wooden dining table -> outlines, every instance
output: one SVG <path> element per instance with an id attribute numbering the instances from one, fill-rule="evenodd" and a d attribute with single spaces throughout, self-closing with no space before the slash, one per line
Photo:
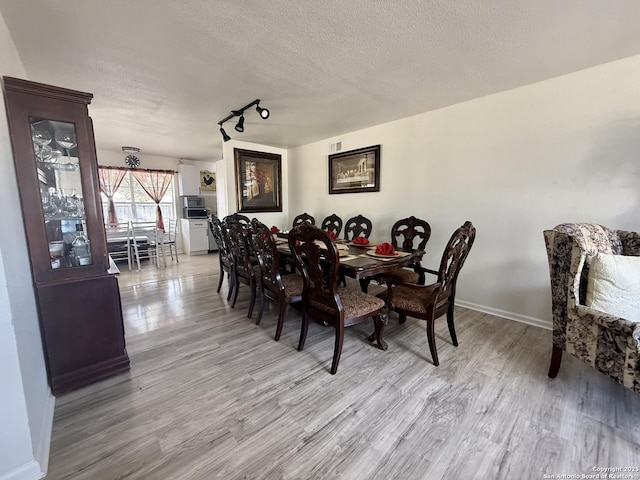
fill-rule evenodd
<path id="1" fill-rule="evenodd" d="M 366 292 L 366 286 L 371 278 L 389 271 L 419 263 L 425 252 L 421 250 L 406 251 L 402 249 L 396 249 L 397 255 L 383 256 L 375 253 L 375 244 L 364 246 L 355 245 L 345 240 L 337 240 L 336 245 L 339 252 L 340 272 L 346 276 L 360 281 L 362 289 Z M 286 258 L 293 257 L 286 238 L 286 234 L 277 234 L 276 242 L 279 253 Z"/>

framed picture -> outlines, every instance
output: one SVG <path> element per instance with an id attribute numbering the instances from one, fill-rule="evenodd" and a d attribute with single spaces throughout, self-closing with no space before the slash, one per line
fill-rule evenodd
<path id="1" fill-rule="evenodd" d="M 234 149 L 237 205 L 238 212 L 282 212 L 282 176 L 281 155 L 241 149 Z"/>
<path id="2" fill-rule="evenodd" d="M 345 193 L 376 192 L 380 191 L 380 145 L 377 145 L 350 151 L 329 155 L 329 193 L 334 194 Z"/>
<path id="3" fill-rule="evenodd" d="M 216 192 L 216 183 L 215 172 L 205 171 L 200 171 L 200 190 L 203 192 Z"/>

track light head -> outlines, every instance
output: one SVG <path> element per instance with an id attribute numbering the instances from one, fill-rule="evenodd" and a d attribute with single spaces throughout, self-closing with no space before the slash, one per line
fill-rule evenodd
<path id="1" fill-rule="evenodd" d="M 240 133 L 244 132 L 244 117 L 245 116 L 241 115 L 237 123 L 234 128 L 235 128 L 236 131 Z"/>
<path id="2" fill-rule="evenodd" d="M 259 105 L 260 104 L 256 105 L 256 109 L 262 119 L 266 119 L 269 118 L 270 113 L 268 109 L 260 107 Z"/>
<path id="3" fill-rule="evenodd" d="M 218 122 L 223 139 L 226 142 L 232 138 L 223 130 L 223 124 L 235 117 L 239 117 L 237 123 L 234 127 L 235 130 L 240 133 L 244 132 L 244 112 L 248 109 L 254 106 L 262 119 L 268 119 L 270 115 L 269 109 L 259 107 L 260 99 L 256 99 L 238 110 L 231 110 L 230 114 Z"/>
<path id="4" fill-rule="evenodd" d="M 224 128 L 221 127 L 220 130 L 221 135 L 222 133 L 223 141 L 226 142 L 232 139 L 231 138 L 225 131 Z"/>

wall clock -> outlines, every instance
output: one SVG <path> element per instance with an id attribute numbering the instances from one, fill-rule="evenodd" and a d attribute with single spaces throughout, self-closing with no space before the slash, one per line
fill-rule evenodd
<path id="1" fill-rule="evenodd" d="M 131 154 L 126 156 L 124 160 L 126 165 L 132 168 L 135 168 L 140 166 L 140 159 L 135 155 Z"/>

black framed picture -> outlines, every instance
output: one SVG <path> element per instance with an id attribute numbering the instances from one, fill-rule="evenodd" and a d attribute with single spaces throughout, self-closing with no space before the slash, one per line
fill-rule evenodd
<path id="1" fill-rule="evenodd" d="M 368 147 L 335 154 L 329 155 L 329 194 L 347 193 L 376 192 L 380 191 L 380 145 L 376 145 Z"/>
<path id="2" fill-rule="evenodd" d="M 263 212 L 282 212 L 282 174 L 281 155 L 270 153 L 239 149 L 234 149 L 237 205 L 238 212 L 252 213 Z"/>

